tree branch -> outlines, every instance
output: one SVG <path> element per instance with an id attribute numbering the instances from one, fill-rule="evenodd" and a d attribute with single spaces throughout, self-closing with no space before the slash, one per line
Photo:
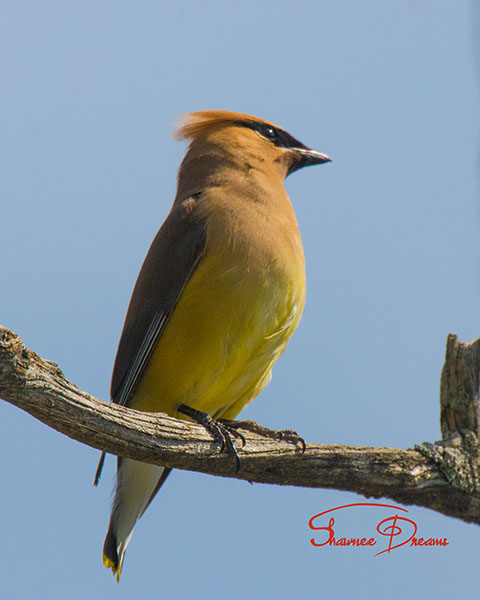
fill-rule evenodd
<path id="1" fill-rule="evenodd" d="M 237 448 L 241 463 L 241 470 L 235 474 L 235 461 L 226 453 L 219 454 L 218 445 L 202 426 L 172 418 L 162 413 L 144 413 L 98 400 L 68 381 L 56 364 L 43 359 L 25 347 L 21 339 L 6 328 L 0 326 L 0 397 L 29 413 L 44 423 L 78 441 L 107 452 L 155 464 L 263 483 L 334 489 L 359 493 L 367 497 L 386 497 L 401 503 L 427 507 L 449 516 L 480 524 L 480 506 L 478 435 L 478 373 L 480 369 L 480 339 L 470 344 L 460 344 L 454 335 L 448 337 L 447 358 L 442 377 L 442 428 L 445 439 L 435 444 L 424 443 L 414 450 L 333 445 L 308 444 L 305 453 L 291 442 L 272 439 L 244 430 L 245 448 Z"/>

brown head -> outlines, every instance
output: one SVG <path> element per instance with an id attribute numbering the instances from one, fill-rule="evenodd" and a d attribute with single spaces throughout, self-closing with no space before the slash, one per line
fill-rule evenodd
<path id="1" fill-rule="evenodd" d="M 196 171 L 200 168 L 203 172 L 217 170 L 220 164 L 225 168 L 241 169 L 247 171 L 254 168 L 276 172 L 282 180 L 291 173 L 303 167 L 330 162 L 330 158 L 326 155 L 309 148 L 281 128 L 267 121 L 250 115 L 226 111 L 209 110 L 186 114 L 174 134 L 179 139 L 190 140 L 189 149 L 182 164 L 180 175 L 187 170 Z"/>

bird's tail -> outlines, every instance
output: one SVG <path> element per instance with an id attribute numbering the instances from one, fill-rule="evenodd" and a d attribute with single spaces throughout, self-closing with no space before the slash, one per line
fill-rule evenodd
<path id="1" fill-rule="evenodd" d="M 116 487 L 109 526 L 103 548 L 103 564 L 115 574 L 119 582 L 126 549 L 131 537 L 136 523 L 147 507 L 167 477 L 171 469 L 127 459 L 119 459 Z"/>

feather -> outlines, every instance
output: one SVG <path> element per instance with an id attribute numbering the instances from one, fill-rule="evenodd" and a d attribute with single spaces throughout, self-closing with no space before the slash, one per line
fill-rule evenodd
<path id="1" fill-rule="evenodd" d="M 259 123 L 276 127 L 274 124 L 259 118 L 246 114 L 220 110 L 209 110 L 205 111 L 198 111 L 182 115 L 182 118 L 173 134 L 178 140 L 184 140 L 193 139 L 205 131 L 213 128 L 231 124 L 236 122 Z"/>

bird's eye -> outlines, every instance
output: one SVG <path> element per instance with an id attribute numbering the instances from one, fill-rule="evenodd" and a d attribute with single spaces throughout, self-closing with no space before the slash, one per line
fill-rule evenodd
<path id="1" fill-rule="evenodd" d="M 273 143 L 274 145 L 279 146 L 283 145 L 283 139 L 284 133 L 282 130 L 278 129 L 273 126 L 264 123 L 252 122 L 242 122 L 239 124 L 248 127 L 252 129 L 259 135 L 263 138 Z"/>
<path id="2" fill-rule="evenodd" d="M 266 137 L 273 140 L 277 137 L 277 133 L 274 128 L 270 127 L 264 127 L 262 131 L 262 132 L 264 135 Z"/>

